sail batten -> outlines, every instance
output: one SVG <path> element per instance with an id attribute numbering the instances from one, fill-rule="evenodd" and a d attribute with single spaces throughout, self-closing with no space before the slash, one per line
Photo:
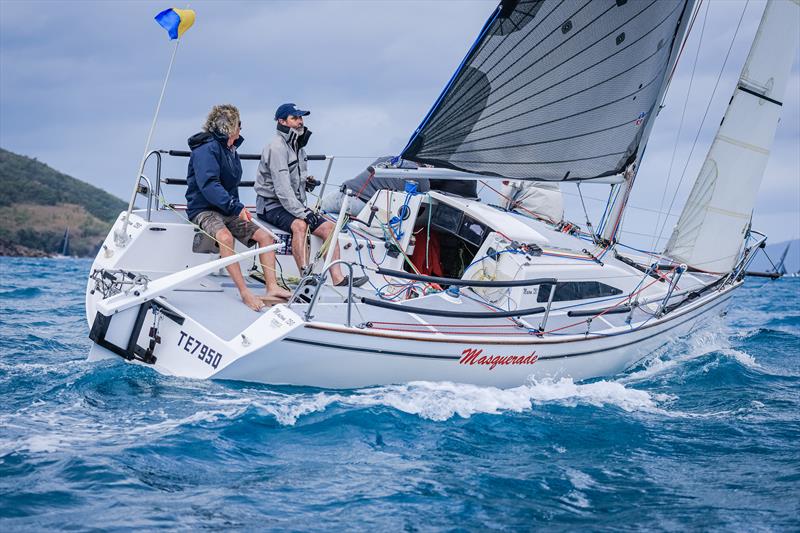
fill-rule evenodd
<path id="1" fill-rule="evenodd" d="M 683 36 L 678 31 L 682 18 L 690 12 L 693 0 L 664 0 L 632 3 L 624 0 L 598 0 L 577 4 L 569 1 L 541 0 L 534 2 L 503 2 L 439 100 L 401 154 L 402 158 L 457 170 L 522 179 L 561 180 L 569 174 L 571 180 L 591 179 L 620 173 L 637 156 L 645 131 L 649 131 L 676 42 Z"/>

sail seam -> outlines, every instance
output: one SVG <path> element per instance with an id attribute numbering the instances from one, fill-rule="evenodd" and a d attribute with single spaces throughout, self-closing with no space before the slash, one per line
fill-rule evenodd
<path id="1" fill-rule="evenodd" d="M 509 50 L 509 54 L 515 50 L 528 36 L 563 4 L 563 1 L 549 13 L 533 28 L 524 36 Z M 440 116 L 445 113 L 454 108 L 461 98 L 457 98 L 447 104 L 447 106 L 436 110 L 436 113 Z M 462 83 L 453 85 L 453 90 L 457 89 L 462 90 L 464 95 L 476 87 L 477 81 L 467 88 L 463 88 L 467 81 L 466 76 Z M 537 47 L 560 28 L 560 24 L 541 39 L 530 49 L 528 53 L 532 52 Z M 491 81 L 495 81 L 498 77 L 508 71 L 513 65 L 513 63 L 495 76 Z M 591 3 L 587 2 L 573 13 L 570 18 L 574 16 Z M 490 57 L 486 57 L 481 63 L 476 66 L 477 71 Z M 494 53 L 499 48 L 501 43 L 499 41 L 497 45 L 490 55 Z M 493 66 L 485 73 L 487 74 L 493 70 Z M 474 101 L 469 101 L 470 106 Z M 495 66 L 500 65 L 499 61 Z M 502 87 L 501 85 L 498 89 Z"/>
<path id="2" fill-rule="evenodd" d="M 565 160 L 542 161 L 538 162 L 523 162 L 501 161 L 484 161 L 462 160 L 451 160 L 452 162 L 463 163 L 485 163 L 501 165 L 539 165 L 560 163 L 564 163 L 596 159 L 624 154 L 626 152 L 620 152 L 616 153 L 612 153 Z M 604 174 L 602 175 L 584 179 L 592 179 L 602 177 L 610 174 Z M 561 180 L 550 180 L 553 181 L 565 181 L 560 179 Z"/>
<path id="3" fill-rule="evenodd" d="M 522 148 L 528 146 L 536 146 L 542 144 L 546 144 L 574 139 L 608 131 L 628 125 L 635 121 L 627 120 L 625 122 L 597 130 L 589 131 L 573 135 L 529 143 L 505 145 L 491 148 L 474 148 L 471 150 L 459 150 L 458 153 L 462 154 L 478 152 L 488 152 L 500 150 L 505 150 L 509 148 Z M 636 91 L 614 101 L 564 117 L 559 118 L 517 130 L 514 133 L 540 127 L 567 119 L 576 117 L 611 105 L 626 99 L 640 91 L 642 89 L 637 89 Z M 421 152 L 421 154 L 426 153 L 431 156 L 438 154 L 447 153 L 445 152 Z M 643 87 L 648 87 L 660 76 L 656 76 Z M 499 135 L 509 135 L 508 133 L 496 134 Z"/>
<path id="4" fill-rule="evenodd" d="M 749 150 L 766 155 L 770 155 L 770 150 L 762 147 L 751 144 L 719 134 L 718 133 L 717 139 L 739 147 L 745 149 Z"/>
<path id="5" fill-rule="evenodd" d="M 499 91 L 519 76 L 525 73 L 547 57 L 557 51 L 586 29 L 590 27 L 615 7 L 612 5 L 578 30 L 572 35 L 538 58 L 532 63 L 520 71 L 514 76 L 496 87 L 492 87 L 494 92 Z M 454 104 L 447 108 L 443 108 L 442 112 L 460 113 L 466 108 L 468 108 L 478 101 L 473 97 L 456 108 Z M 656 2 L 654 1 L 604 37 L 604 39 L 632 20 L 637 16 L 651 7 Z M 560 25 L 552 30 L 549 34 L 544 37 L 525 54 L 527 55 L 534 51 L 538 46 L 560 29 Z M 510 69 L 516 65 L 513 62 L 489 81 L 490 85 L 497 80 Z M 522 89 L 522 86 L 509 93 L 510 96 Z M 588 4 L 587 4 L 574 13 L 568 18 L 572 18 Z M 509 52 L 513 51 L 523 40 L 521 39 Z M 491 68 L 484 74 L 488 74 L 492 70 Z M 562 66 L 566 61 L 557 65 Z M 432 125 L 436 123 L 433 120 Z"/>

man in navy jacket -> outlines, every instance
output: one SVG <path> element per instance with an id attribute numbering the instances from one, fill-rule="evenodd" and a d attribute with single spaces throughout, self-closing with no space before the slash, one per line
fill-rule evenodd
<path id="1" fill-rule="evenodd" d="M 190 220 L 215 239 L 219 245 L 221 258 L 234 254 L 234 238 L 249 247 L 257 243 L 261 247 L 273 244 L 274 240 L 268 233 L 253 223 L 251 215 L 239 199 L 238 190 L 242 175 L 242 166 L 236 150 L 242 143 L 240 116 L 237 107 L 230 105 L 219 105 L 213 107 L 206 120 L 203 131 L 190 137 L 188 142 L 192 152 L 188 166 L 186 198 L 187 202 L 187 214 Z M 291 294 L 277 284 L 275 272 L 275 252 L 269 252 L 260 256 L 266 282 L 267 296 L 275 298 L 288 298 Z M 259 312 L 264 306 L 264 302 L 247 288 L 239 264 L 235 263 L 226 267 L 245 304 Z"/>

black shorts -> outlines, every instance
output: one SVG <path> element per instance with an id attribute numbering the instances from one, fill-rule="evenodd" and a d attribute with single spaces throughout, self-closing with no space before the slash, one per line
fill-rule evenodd
<path id="1" fill-rule="evenodd" d="M 265 221 L 278 228 L 289 233 L 292 233 L 291 225 L 295 219 L 300 219 L 281 206 L 265 212 L 257 214 L 258 218 Z M 316 218 L 316 224 L 310 226 L 310 230 L 312 233 L 326 221 L 321 215 Z"/>

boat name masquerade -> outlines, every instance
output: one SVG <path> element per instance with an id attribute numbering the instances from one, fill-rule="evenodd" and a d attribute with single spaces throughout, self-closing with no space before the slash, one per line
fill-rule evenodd
<path id="1" fill-rule="evenodd" d="M 533 352 L 529 355 L 509 355 L 507 356 L 493 355 L 488 356 L 482 355 L 483 349 L 468 348 L 463 350 L 461 359 L 459 360 L 459 364 L 468 365 L 482 365 L 489 366 L 489 370 L 493 370 L 496 366 L 515 365 L 528 365 L 536 363 L 538 359 L 538 355 Z"/>

